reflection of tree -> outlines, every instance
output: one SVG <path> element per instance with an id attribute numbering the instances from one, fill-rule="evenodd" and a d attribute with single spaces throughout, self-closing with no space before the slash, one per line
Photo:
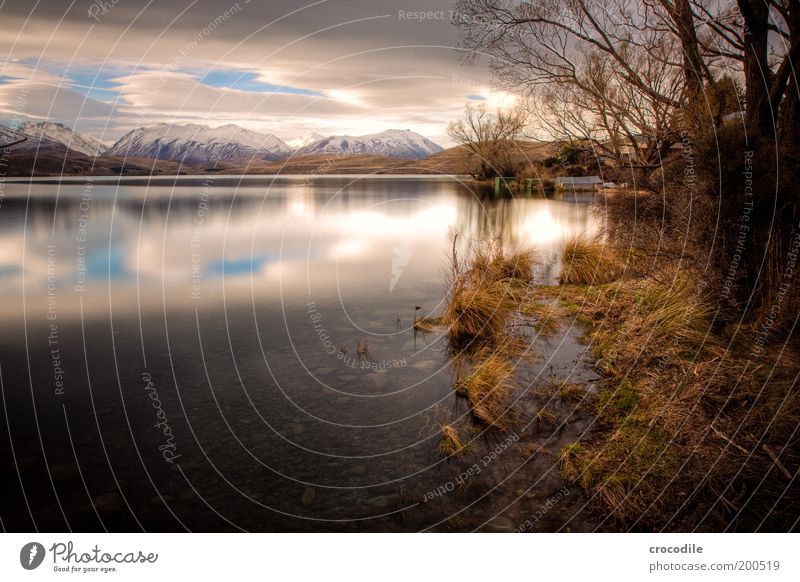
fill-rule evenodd
<path id="1" fill-rule="evenodd" d="M 469 241 L 489 238 L 500 239 L 506 248 L 533 247 L 537 252 L 541 280 L 554 281 L 560 269 L 560 248 L 564 239 L 572 234 L 594 231 L 596 222 L 587 200 L 570 195 L 558 199 L 538 198 L 507 198 L 482 200 L 464 188 L 456 197 L 457 213 L 455 231 L 461 234 L 459 252 L 463 255 L 468 251 Z"/>

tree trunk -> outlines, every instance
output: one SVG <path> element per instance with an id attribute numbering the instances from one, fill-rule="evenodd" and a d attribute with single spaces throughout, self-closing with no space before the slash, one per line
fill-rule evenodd
<path id="1" fill-rule="evenodd" d="M 771 109 L 770 92 L 772 85 L 772 73 L 768 63 L 769 7 L 765 0 L 737 0 L 744 20 L 744 31 L 745 49 L 744 62 L 745 76 L 746 124 L 750 133 L 756 137 L 775 138 L 775 120 Z"/>
<path id="2" fill-rule="evenodd" d="M 701 55 L 693 13 L 689 0 L 661 0 L 662 4 L 672 19 L 674 23 L 683 52 L 683 68 L 685 88 L 685 103 L 688 110 L 687 115 L 688 126 L 692 128 L 692 133 L 702 132 L 706 128 L 709 115 L 716 117 L 716 112 L 708 112 L 707 101 L 704 90 L 704 83 L 705 71 L 703 59 Z M 707 80 L 713 84 L 713 79 Z"/>

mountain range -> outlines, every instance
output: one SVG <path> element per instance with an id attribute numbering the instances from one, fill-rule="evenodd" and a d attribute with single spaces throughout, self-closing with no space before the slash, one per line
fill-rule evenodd
<path id="1" fill-rule="evenodd" d="M 38 144 L 41 150 L 45 146 L 52 149 L 62 145 L 73 151 L 92 157 L 102 155 L 109 147 L 92 136 L 78 132 L 60 123 L 45 121 L 47 122 L 26 122 L 20 125 L 18 131 L 33 139 L 26 142 L 26 147 L 35 149 Z"/>
<path id="2" fill-rule="evenodd" d="M 380 133 L 354 137 L 350 136 L 334 136 L 323 138 L 302 147 L 296 151 L 296 155 L 330 154 L 337 155 L 378 155 L 409 159 L 419 159 L 443 150 L 443 148 L 417 133 L 407 130 L 388 130 Z"/>
<path id="3" fill-rule="evenodd" d="M 90 157 L 100 156 L 180 161 L 187 163 L 206 164 L 250 159 L 272 161 L 293 157 L 325 154 L 340 157 L 355 155 L 372 155 L 406 159 L 420 159 L 443 150 L 440 146 L 417 133 L 407 130 L 391 130 L 363 136 L 325 136 L 315 133 L 284 142 L 273 134 L 252 131 L 230 123 L 216 128 L 197 124 L 178 125 L 165 123 L 142 127 L 130 131 L 109 146 L 89 135 L 75 131 L 63 124 L 47 121 L 23 123 L 16 132 L 26 134 L 29 140 L 13 148 L 17 151 L 57 154 L 71 152 Z"/>

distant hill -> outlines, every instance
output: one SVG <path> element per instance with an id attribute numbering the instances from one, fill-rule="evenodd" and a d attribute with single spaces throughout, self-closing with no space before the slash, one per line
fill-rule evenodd
<path id="1" fill-rule="evenodd" d="M 272 134 L 263 134 L 231 124 L 224 125 L 216 128 L 196 124 L 178 125 L 165 123 L 135 129 L 122 136 L 105 154 L 111 156 L 125 156 L 180 161 L 200 164 L 256 157 L 267 159 L 278 159 L 287 156 L 293 151 L 291 147 Z"/>
<path id="2" fill-rule="evenodd" d="M 54 144 L 59 144 L 77 153 L 89 156 L 102 155 L 109 147 L 92 136 L 78 132 L 62 124 L 48 121 L 36 122 L 23 122 L 18 131 L 28 136 L 29 140 L 20 146 L 21 150 L 33 151 L 38 150 L 43 153 L 62 149 Z"/>
<path id="3" fill-rule="evenodd" d="M 253 132 L 234 125 L 212 128 L 200 125 L 179 126 L 164 124 L 130 131 L 98 157 L 85 153 L 99 150 L 103 143 L 58 124 L 25 125 L 34 135 L 22 144 L 11 147 L 5 170 L 6 176 L 109 175 L 225 174 L 387 174 L 467 174 L 470 156 L 464 145 L 444 149 L 414 132 L 395 130 L 357 137 L 341 136 L 312 141 L 314 134 L 302 139 L 313 142 L 295 150 L 275 136 Z M 517 141 L 518 162 L 523 165 L 553 155 L 552 143 Z"/>
<path id="4" fill-rule="evenodd" d="M 443 150 L 442 147 L 419 134 L 408 130 L 389 130 L 378 133 L 361 136 L 333 136 L 324 138 L 298 149 L 296 153 L 298 156 L 323 154 L 348 155 L 374 155 L 410 159 L 418 159 Z"/>
<path id="5" fill-rule="evenodd" d="M 74 153 L 68 155 L 27 151 L 16 151 L 7 157 L 7 165 L 4 172 L 7 177 L 79 176 L 84 175 L 102 176 L 125 175 L 156 175 L 201 174 L 206 170 L 201 166 L 171 161 L 156 160 L 141 158 L 101 157 L 95 158 Z"/>

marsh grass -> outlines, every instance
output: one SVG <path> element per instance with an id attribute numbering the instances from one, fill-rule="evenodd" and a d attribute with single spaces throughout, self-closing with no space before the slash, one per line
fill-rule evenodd
<path id="1" fill-rule="evenodd" d="M 552 410 L 550 405 L 546 404 L 539 409 L 536 414 L 535 419 L 538 426 L 551 426 L 555 425 L 558 421 L 558 416 L 555 411 Z"/>
<path id="2" fill-rule="evenodd" d="M 797 485 L 788 481 L 768 453 L 759 448 L 764 443 L 782 463 L 800 461 L 796 431 L 800 418 L 800 395 L 793 383 L 797 368 L 797 354 L 767 362 L 751 361 L 752 336 L 739 327 L 736 336 L 730 335 L 714 300 L 692 274 L 683 270 L 666 270 L 648 276 L 601 285 L 563 285 L 557 289 L 564 307 L 589 322 L 588 337 L 606 379 L 595 403 L 599 434 L 581 450 L 562 450 L 561 466 L 566 478 L 579 477 L 579 483 L 620 527 L 641 527 L 681 531 L 685 528 L 718 529 L 728 527 L 756 527 L 767 516 L 773 524 L 797 519 L 798 510 L 786 505 L 783 513 L 773 508 L 788 495 L 800 495 Z"/>
<path id="3" fill-rule="evenodd" d="M 586 454 L 586 449 L 581 443 L 568 443 L 561 447 L 558 458 L 560 469 L 565 478 L 572 480 L 577 479 L 581 472 L 580 461 Z"/>
<path id="4" fill-rule="evenodd" d="M 486 282 L 491 282 L 515 280 L 525 284 L 532 281 L 534 276 L 535 254 L 532 249 L 521 249 L 511 252 L 506 252 L 500 239 L 479 240 L 472 244 L 472 257 L 470 266 L 471 276 Z"/>
<path id="5" fill-rule="evenodd" d="M 557 392 L 558 396 L 563 400 L 575 404 L 581 402 L 588 395 L 584 387 L 580 385 L 572 383 L 563 383 L 559 385 Z"/>
<path id="6" fill-rule="evenodd" d="M 507 328 L 509 319 L 529 291 L 528 286 L 533 279 L 535 256 L 533 250 L 525 249 L 506 253 L 500 240 L 479 241 L 473 242 L 470 260 L 466 265 L 459 260 L 455 252 L 457 237 L 454 237 L 450 273 L 447 280 L 449 291 L 446 305 L 442 315 L 442 323 L 448 330 L 451 346 L 454 351 L 474 349 L 478 350 L 487 345 L 496 345 L 507 337 Z"/>
<path id="7" fill-rule="evenodd" d="M 451 345 L 455 349 L 463 349 L 478 348 L 482 345 L 495 343 L 505 335 L 508 319 L 514 308 L 514 303 L 507 289 L 501 283 L 485 286 L 475 286 L 470 283 L 460 282 L 452 288 L 449 300 L 444 310 L 442 320 L 448 331 Z"/>
<path id="8" fill-rule="evenodd" d="M 446 456 L 458 456 L 463 454 L 466 452 L 466 448 L 460 436 L 458 431 L 452 424 L 446 423 L 440 423 L 441 438 L 439 444 L 439 449 L 442 454 Z"/>
<path id="9" fill-rule="evenodd" d="M 476 358 L 476 364 L 469 374 L 457 382 L 455 388 L 457 393 L 465 396 L 469 400 L 472 412 L 477 418 L 486 424 L 501 429 L 507 428 L 511 421 L 511 411 L 509 410 L 510 394 L 512 387 L 513 364 L 502 349 L 485 351 Z"/>
<path id="10" fill-rule="evenodd" d="M 559 282 L 566 284 L 599 285 L 612 282 L 620 278 L 624 271 L 624 264 L 610 247 L 596 240 L 585 236 L 578 235 L 570 237 L 565 243 L 562 253 L 562 269 Z"/>
<path id="11" fill-rule="evenodd" d="M 448 277 L 449 291 L 441 322 L 447 328 L 450 350 L 456 377 L 453 387 L 456 394 L 467 399 L 474 417 L 482 423 L 495 429 L 506 430 L 514 421 L 515 414 L 511 406 L 515 363 L 526 357 L 529 351 L 529 341 L 510 330 L 512 317 L 519 317 L 520 308 L 529 299 L 534 275 L 535 255 L 529 248 L 507 253 L 499 239 L 472 242 L 470 257 L 467 262 L 459 261 L 456 251 L 457 237 L 454 236 L 450 269 Z"/>

